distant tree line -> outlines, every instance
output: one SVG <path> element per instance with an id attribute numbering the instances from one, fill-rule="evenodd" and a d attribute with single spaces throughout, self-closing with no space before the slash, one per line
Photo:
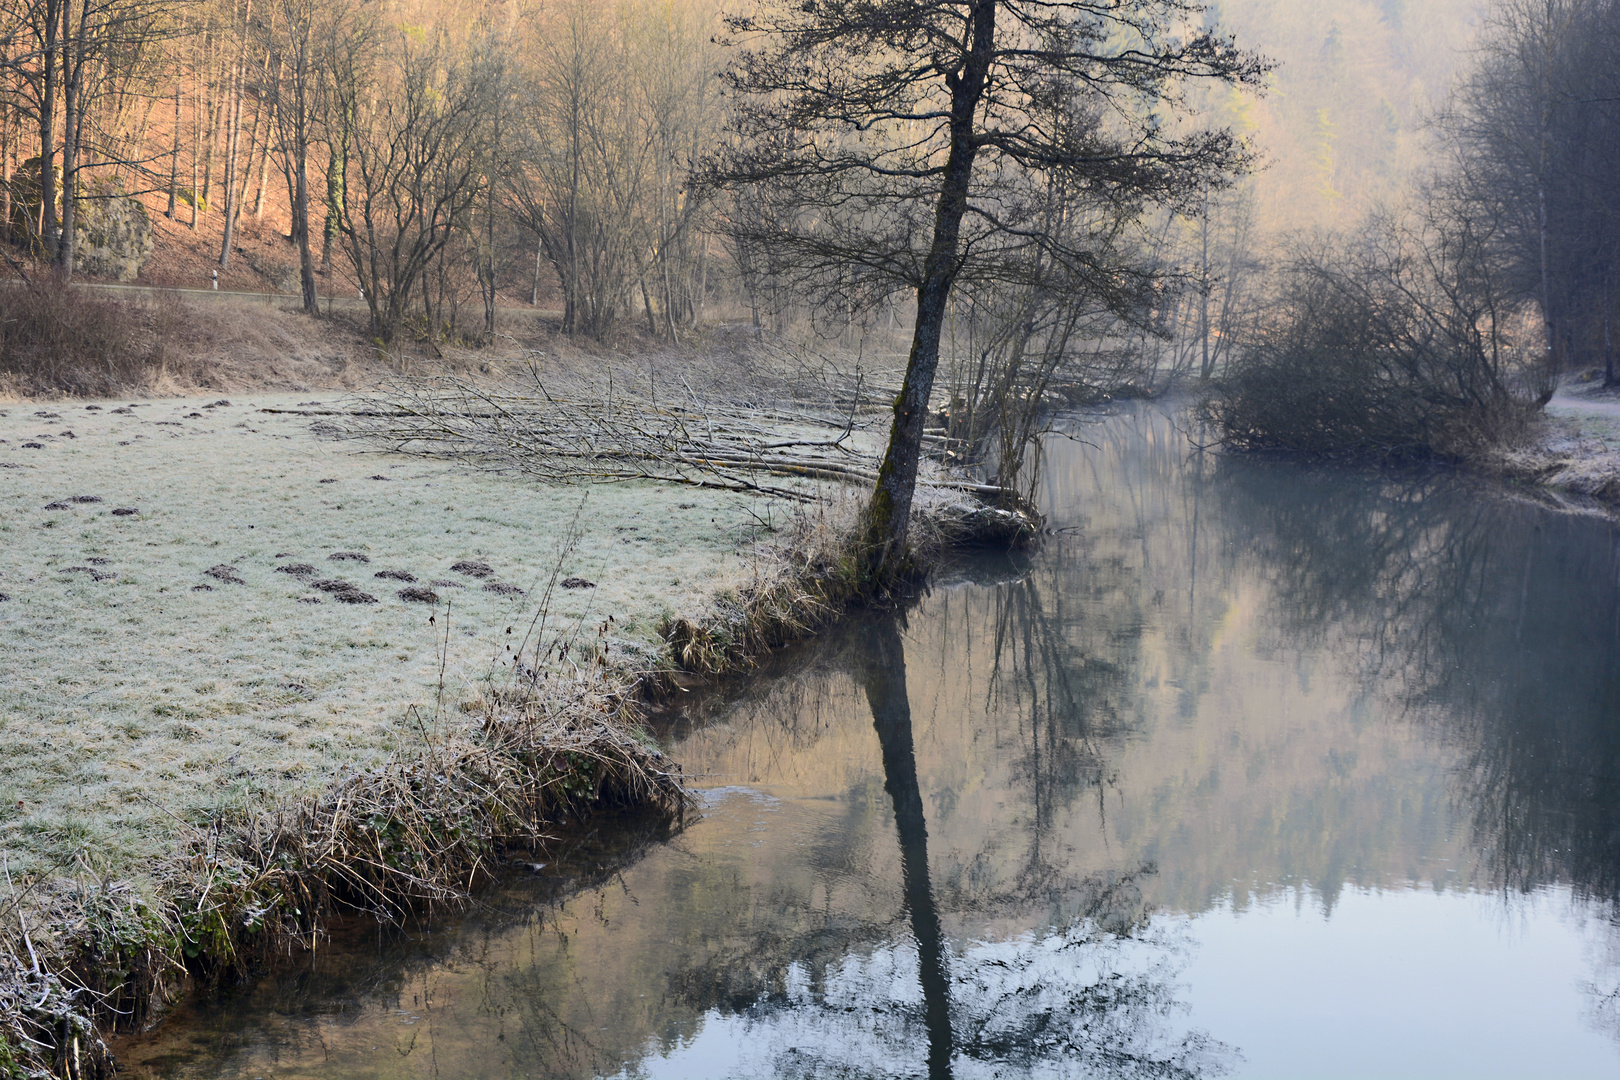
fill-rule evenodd
<path id="1" fill-rule="evenodd" d="M 1458 86 L 1441 124 L 1452 160 L 1442 179 L 1445 199 L 1468 212 L 1489 235 L 1489 258 L 1511 296 L 1540 309 L 1545 349 L 1559 369 L 1603 363 L 1607 383 L 1614 384 L 1614 310 L 1620 298 L 1620 80 L 1620 4 L 1612 0 L 1500 0 L 1491 10 L 1477 46 L 1474 64 Z"/>
<path id="2" fill-rule="evenodd" d="M 0 196 L 9 237 L 62 276 L 73 273 L 76 210 L 112 192 L 154 196 L 167 217 L 195 228 L 212 218 L 221 238 L 217 265 L 227 270 L 243 213 L 261 220 L 270 205 L 289 216 L 304 308 L 316 310 L 316 276 L 338 265 L 366 293 L 372 335 L 386 343 L 408 326 L 419 335 L 492 335 L 498 288 L 539 298 L 545 273 L 561 292 L 566 330 L 601 337 L 633 318 L 670 339 L 699 320 L 726 253 L 724 230 L 686 182 L 693 160 L 721 138 L 716 10 L 708 3 L 562 1 L 537 8 L 364 0 L 2 0 L 0 8 Z M 465 308 L 483 316 L 470 328 Z"/>
<path id="3" fill-rule="evenodd" d="M 1382 457 L 1463 456 L 1513 437 L 1550 397 L 1563 372 L 1601 367 L 1606 385 L 1616 385 L 1615 344 L 1620 242 L 1620 4 L 1613 0 L 1500 0 L 1488 12 L 1465 70 L 1433 124 L 1434 167 L 1406 208 L 1382 208 L 1351 233 L 1303 238 L 1274 254 L 1266 287 L 1255 295 L 1256 313 L 1240 328 L 1207 410 L 1228 445 Z"/>

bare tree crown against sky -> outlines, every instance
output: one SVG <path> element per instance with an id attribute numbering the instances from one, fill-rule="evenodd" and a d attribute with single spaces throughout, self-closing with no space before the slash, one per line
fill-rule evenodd
<path id="1" fill-rule="evenodd" d="M 735 103 L 736 142 L 706 166 L 705 181 L 745 189 L 759 209 L 737 224 L 745 238 L 771 251 L 785 273 L 808 284 L 830 283 L 846 302 L 903 288 L 916 290 L 917 308 L 912 346 L 887 451 L 865 521 L 869 576 L 878 585 L 902 570 L 922 437 L 951 289 L 964 274 L 992 276 L 1036 250 L 1105 293 L 1119 284 L 1081 236 L 1059 239 L 1038 228 L 1046 181 L 1059 178 L 1067 197 L 1130 210 L 1165 204 L 1196 214 L 1195 198 L 1241 173 L 1251 162 L 1250 150 L 1227 130 L 1207 130 L 1189 122 L 1188 87 L 1209 81 L 1258 88 L 1269 64 L 1214 28 L 1204 4 L 1182 0 L 768 0 L 754 13 L 726 18 L 737 57 L 725 75 Z"/>

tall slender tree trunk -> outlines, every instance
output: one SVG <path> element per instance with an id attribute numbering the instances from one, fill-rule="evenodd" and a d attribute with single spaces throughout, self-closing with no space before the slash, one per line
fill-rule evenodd
<path id="1" fill-rule="evenodd" d="M 309 199 L 307 145 L 301 141 L 299 146 L 290 150 L 293 158 L 291 169 L 291 234 L 299 255 L 301 303 L 302 309 L 308 315 L 319 315 L 315 270 L 309 234 Z"/>
<path id="2" fill-rule="evenodd" d="M 73 20 L 74 3 L 69 0 L 62 5 L 61 57 L 63 92 L 62 210 L 61 233 L 58 243 L 55 264 L 58 273 L 64 281 L 71 278 L 74 266 L 77 212 L 80 117 L 84 43 L 74 31 Z"/>
<path id="3" fill-rule="evenodd" d="M 868 587 L 880 588 L 909 569 L 908 530 L 918 471 L 923 430 L 939 359 L 939 349 L 948 303 L 957 272 L 961 223 L 966 211 L 972 171 L 978 147 L 972 127 L 984 89 L 994 48 L 996 0 L 978 0 L 969 20 L 969 34 L 962 66 L 954 82 L 949 112 L 951 142 L 941 178 L 931 241 L 917 293 L 917 313 L 912 346 L 902 387 L 893 405 L 894 420 L 876 486 L 865 513 L 864 534 Z"/>
<path id="4" fill-rule="evenodd" d="M 700 233 L 701 242 L 698 255 L 697 280 L 691 303 L 691 326 L 696 327 L 701 325 L 704 315 L 704 308 L 706 300 L 708 257 L 710 238 L 707 233 Z"/>
<path id="5" fill-rule="evenodd" d="M 258 153 L 267 103 L 262 95 L 258 97 L 253 114 L 253 120 L 245 153 L 245 173 L 240 188 L 239 204 L 246 200 L 251 182 L 255 173 L 255 163 Z M 245 90 L 245 70 L 242 88 Z M 239 112 L 242 105 L 238 104 Z"/>
<path id="6" fill-rule="evenodd" d="M 190 157 L 190 172 L 191 212 L 188 226 L 193 231 L 197 230 L 199 211 L 198 204 L 201 200 L 199 185 L 199 152 L 204 136 L 204 113 L 202 88 L 197 83 L 197 78 L 194 71 L 193 78 L 194 91 L 191 99 L 193 136 L 192 149 Z"/>
<path id="7" fill-rule="evenodd" d="M 485 250 L 484 263 L 486 277 L 483 290 L 484 308 L 484 341 L 492 344 L 495 334 L 497 289 L 495 247 L 495 202 L 496 184 L 493 177 L 488 183 L 485 219 Z"/>
<path id="8" fill-rule="evenodd" d="M 242 35 L 232 73 L 229 104 L 230 116 L 228 128 L 226 160 L 223 177 L 225 186 L 224 221 L 221 252 L 218 262 L 219 269 L 228 269 L 240 199 L 240 189 L 238 185 L 238 158 L 240 147 L 242 96 L 248 22 L 251 16 L 251 2 L 244 7 Z"/>
<path id="9" fill-rule="evenodd" d="M 260 161 L 257 180 L 257 188 L 254 200 L 253 213 L 255 220 L 262 220 L 269 166 L 271 134 L 275 131 L 277 104 L 273 101 L 268 104 L 270 122 L 266 129 L 265 136 L 260 151 Z"/>
<path id="10" fill-rule="evenodd" d="M 56 138 L 56 104 L 59 88 L 59 24 L 56 17 L 58 12 L 47 4 L 42 46 L 41 63 L 44 70 L 42 99 L 40 103 L 39 120 L 41 146 L 39 234 L 46 261 L 54 261 L 60 231 L 57 210 L 58 187 L 55 166 Z"/>
<path id="11" fill-rule="evenodd" d="M 272 129 L 278 141 L 278 156 L 288 181 L 292 239 L 298 251 L 300 272 L 300 295 L 302 310 L 309 315 L 319 315 L 316 273 L 310 236 L 309 155 L 308 128 L 311 116 L 309 100 L 310 80 L 307 26 L 292 57 L 290 84 L 283 81 L 283 69 L 280 61 L 276 66 L 272 84 L 276 87 Z M 290 89 L 292 110 L 282 108 Z"/>
<path id="12" fill-rule="evenodd" d="M 330 147 L 330 153 L 326 175 L 326 220 L 324 225 L 321 264 L 323 271 L 330 272 L 330 257 L 333 241 L 337 236 L 343 215 L 346 211 L 346 177 L 350 116 L 345 112 L 340 125 L 338 142 Z"/>
<path id="13" fill-rule="evenodd" d="M 222 178 L 224 189 L 222 245 L 218 263 L 220 269 L 229 269 L 231 248 L 233 243 L 237 204 L 237 162 L 239 146 L 241 99 L 240 90 L 240 71 L 239 66 L 232 75 L 228 112 L 226 139 L 226 152 Z"/>
<path id="14" fill-rule="evenodd" d="M 212 195 L 215 159 L 221 135 L 221 126 L 225 111 L 221 104 L 218 84 L 221 78 L 211 67 L 207 85 L 207 135 L 203 162 L 200 200 L 202 207 L 208 208 Z"/>
<path id="15" fill-rule="evenodd" d="M 5 234 L 12 235 L 12 220 L 13 136 L 12 120 L 13 110 L 9 104 L 0 104 L 0 182 L 0 221 L 4 222 Z"/>
<path id="16" fill-rule="evenodd" d="M 174 91 L 174 101 L 171 158 L 171 168 L 168 187 L 166 217 L 172 221 L 176 219 L 177 213 L 178 179 L 178 162 L 182 122 L 182 92 L 180 83 L 176 81 Z"/>
<path id="17" fill-rule="evenodd" d="M 544 249 L 544 242 L 537 232 L 536 253 L 534 264 L 531 291 L 531 306 L 537 306 Z"/>

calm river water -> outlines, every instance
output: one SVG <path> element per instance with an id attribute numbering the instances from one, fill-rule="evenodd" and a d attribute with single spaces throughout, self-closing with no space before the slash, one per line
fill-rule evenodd
<path id="1" fill-rule="evenodd" d="M 176 1017 L 152 1039 L 124 1049 L 136 1076 L 253 1078 L 582 1077 L 1616 1077 L 1620 1060 L 1620 531 L 1603 519 L 1551 513 L 1467 479 L 1319 469 L 1198 454 L 1162 409 L 1145 407 L 1073 427 L 1074 438 L 1052 441 L 1044 496 L 1056 534 L 1032 556 L 973 561 L 940 581 L 903 619 L 863 620 L 799 652 L 738 696 L 671 723 L 671 751 L 705 787 L 701 816 L 673 838 L 644 837 L 633 823 L 605 823 L 546 869 L 505 879 L 475 914 L 429 931 L 339 941 L 303 966 Z"/>

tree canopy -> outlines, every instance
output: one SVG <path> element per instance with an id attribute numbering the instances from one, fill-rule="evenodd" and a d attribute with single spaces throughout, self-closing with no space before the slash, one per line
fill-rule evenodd
<path id="1" fill-rule="evenodd" d="M 1194 213 L 1204 192 L 1227 183 L 1252 163 L 1251 150 L 1228 129 L 1199 127 L 1191 114 L 1189 88 L 1212 82 L 1258 89 L 1269 65 L 1209 23 L 1204 3 L 1173 0 L 770 0 L 758 12 L 727 19 L 737 58 L 725 76 L 734 98 L 736 140 L 706 169 L 708 182 L 746 188 L 753 205 L 737 233 L 767 252 L 789 277 L 852 304 L 907 287 L 918 295 L 913 343 L 890 444 L 868 515 L 871 572 L 882 579 L 902 566 L 918 456 L 947 304 L 957 280 L 1009 281 L 1058 272 L 1072 291 L 1103 298 L 1123 314 L 1153 273 L 1121 257 L 1120 228 L 1152 204 Z M 1068 224 L 1052 228 L 1054 200 Z"/>

